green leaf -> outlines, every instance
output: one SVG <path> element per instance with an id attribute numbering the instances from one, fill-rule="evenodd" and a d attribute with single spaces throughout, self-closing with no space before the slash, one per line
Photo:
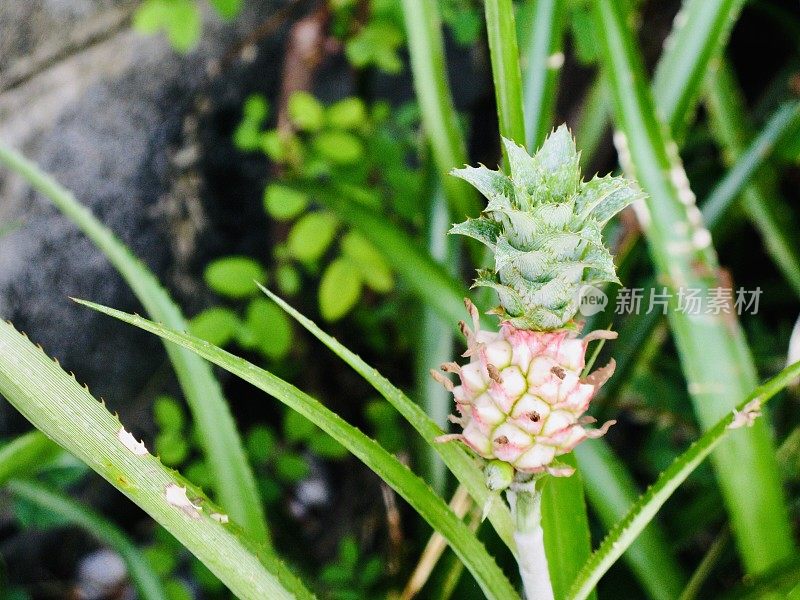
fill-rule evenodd
<path id="1" fill-rule="evenodd" d="M 175 578 L 165 581 L 165 590 L 167 594 L 168 600 L 193 600 L 193 595 L 191 591 L 183 581 Z"/>
<path id="2" fill-rule="evenodd" d="M 229 20 L 232 19 L 238 15 L 243 5 L 243 0 L 210 0 L 211 4 L 222 17 Z"/>
<path id="3" fill-rule="evenodd" d="M 168 345 L 166 350 L 197 426 L 202 432 L 202 446 L 214 477 L 218 498 L 235 521 L 242 525 L 255 540 L 268 542 L 269 536 L 254 478 L 245 457 L 241 441 L 228 406 L 210 367 L 191 353 Z M 187 324 L 180 310 L 149 270 L 103 225 L 66 190 L 50 177 L 14 151 L 0 144 L 0 162 L 21 175 L 38 191 L 53 202 L 56 207 L 76 224 L 105 255 L 126 281 L 147 312 L 155 318 L 181 330 L 187 329 Z"/>
<path id="4" fill-rule="evenodd" d="M 349 260 L 344 258 L 336 258 L 325 270 L 320 281 L 319 294 L 319 303 L 321 314 L 325 320 L 334 321 L 343 317 L 356 305 L 361 295 L 362 285 L 362 275 L 357 266 Z"/>
<path id="5" fill-rule="evenodd" d="M 397 51 L 402 43 L 403 39 L 402 33 L 391 23 L 380 20 L 373 20 L 368 23 L 355 35 L 348 40 L 345 46 L 345 52 L 348 59 L 356 68 L 363 68 L 373 65 L 387 73 L 392 74 L 399 73 L 402 69 L 402 62 L 398 56 Z"/>
<path id="6" fill-rule="evenodd" d="M 262 298 L 255 298 L 250 303 L 247 309 L 246 323 L 248 328 L 254 335 L 259 348 L 266 357 L 273 360 L 277 360 L 286 356 L 292 347 L 292 331 L 290 322 L 278 307 Z"/>
<path id="7" fill-rule="evenodd" d="M 279 221 L 293 219 L 306 209 L 309 199 L 306 195 L 292 188 L 276 183 L 268 185 L 265 190 L 264 197 L 264 203 L 265 209 L 270 216 Z"/>
<path id="8" fill-rule="evenodd" d="M 165 395 L 160 395 L 155 399 L 153 408 L 154 418 L 155 422 L 161 430 L 175 433 L 179 432 L 183 429 L 185 422 L 185 416 L 179 403 L 172 397 Z"/>
<path id="9" fill-rule="evenodd" d="M 308 448 L 311 452 L 320 457 L 330 459 L 342 459 L 348 455 L 347 449 L 331 437 L 323 432 L 317 432 L 309 441 Z"/>
<path id="10" fill-rule="evenodd" d="M 349 130 L 362 128 L 366 123 L 367 119 L 367 114 L 363 99 L 356 97 L 350 97 L 341 100 L 328 107 L 327 112 L 327 121 L 329 126 L 336 129 Z"/>
<path id="11" fill-rule="evenodd" d="M 141 552 L 121 529 L 100 515 L 56 491 L 51 490 L 33 482 L 13 481 L 7 486 L 14 496 L 33 504 L 53 515 L 57 516 L 64 522 L 81 527 L 100 542 L 116 551 L 125 563 L 128 573 L 140 596 L 149 600 L 162 600 L 166 598 L 165 593 L 158 576 Z"/>
<path id="12" fill-rule="evenodd" d="M 788 367 L 771 379 L 755 389 L 729 413 L 712 427 L 662 473 L 654 484 L 635 502 L 626 515 L 609 533 L 581 571 L 568 597 L 573 600 L 585 599 L 600 579 L 634 541 L 672 494 L 726 436 L 743 436 L 747 429 L 745 415 L 754 410 L 760 415 L 761 408 L 775 395 L 800 375 L 800 361 Z"/>
<path id="13" fill-rule="evenodd" d="M 283 423 L 283 431 L 286 441 L 291 444 L 295 444 L 302 441 L 305 441 L 312 437 L 317 429 L 313 423 L 295 411 L 289 410 L 284 414 Z"/>
<path id="14" fill-rule="evenodd" d="M 178 467 L 185 461 L 189 453 L 189 446 L 187 441 L 181 432 L 167 431 L 157 435 L 155 439 L 155 453 L 164 465 L 172 467 Z"/>
<path id="15" fill-rule="evenodd" d="M 233 524 L 224 525 L 210 516 L 214 512 L 223 512 L 192 485 L 160 464 L 155 455 L 137 455 L 118 439 L 121 423 L 79 383 L 8 323 L 0 321 L 0 393 L 35 426 L 98 473 L 164 527 L 201 560 L 237 595 L 243 598 L 313 598 L 299 580 L 277 559 L 238 534 L 240 530 Z M 201 511 L 187 513 L 166 501 L 165 490 L 172 486 L 185 488 L 190 498 L 202 500 Z"/>
<path id="16" fill-rule="evenodd" d="M 349 365 L 368 382 L 406 419 L 431 447 L 439 453 L 445 463 L 458 480 L 465 486 L 478 505 L 484 505 L 490 500 L 490 493 L 486 486 L 482 471 L 461 444 L 442 444 L 435 441 L 444 432 L 419 406 L 373 368 L 331 336 L 325 333 L 314 323 L 266 289 L 262 288 L 264 292 L 306 329 Z M 505 503 L 493 502 L 489 517 L 500 538 L 513 550 L 515 546 L 513 539 L 513 527 L 509 511 Z M 386 422 L 390 415 L 381 412 L 381 404 L 370 403 L 368 415 L 373 421 Z"/>
<path id="17" fill-rule="evenodd" d="M 137 316 L 85 301 L 79 303 L 129 323 L 185 347 L 256 386 L 303 415 L 343 445 L 390 486 L 436 530 L 440 532 L 473 575 L 486 596 L 491 599 L 509 600 L 519 597 L 504 575 L 466 524 L 457 518 L 441 498 L 432 492 L 428 485 L 373 440 L 338 416 L 316 400 L 275 375 L 225 351 L 188 334 L 175 331 Z M 467 458 L 464 464 L 468 470 L 476 468 Z M 467 456 L 462 447 L 463 456 Z"/>
<path id="18" fill-rule="evenodd" d="M 0 486 L 13 477 L 34 475 L 37 471 L 46 466 L 64 453 L 54 442 L 37 430 L 33 430 L 17 437 L 0 448 Z"/>
<path id="19" fill-rule="evenodd" d="M 646 204 L 650 216 L 646 232 L 656 270 L 674 294 L 677 280 L 683 289 L 697 289 L 701 296 L 717 284 L 718 259 L 712 245 L 697 242 L 705 238 L 687 204 L 689 188 L 676 185 L 678 170 L 683 176 L 683 169 L 674 153 L 676 146 L 668 132 L 678 127 L 665 127 L 660 120 L 646 82 L 644 65 L 620 4 L 609 0 L 594 0 L 594 14 L 606 73 L 613 93 L 616 126 L 625 140 L 625 169 L 634 168 L 643 189 L 649 194 Z M 760 422 L 743 434 L 727 438 L 711 458 L 746 570 L 753 573 L 765 570 L 794 551 L 790 522 L 776 463 L 774 446 L 766 423 Z M 670 309 L 668 317 L 696 414 L 704 429 L 709 428 L 757 383 L 757 374 L 744 334 L 735 315 L 694 315 Z M 710 13 L 726 13 L 736 2 L 719 2 L 690 0 L 684 9 L 687 19 L 675 38 L 675 45 L 695 24 L 691 17 L 697 11 L 703 12 L 702 23 Z M 709 56 L 704 52 L 682 57 L 688 64 L 671 63 L 689 82 L 700 73 L 706 73 Z M 668 116 L 674 109 L 667 109 L 689 102 L 675 83 L 669 90 L 673 100 L 663 102 L 659 112 Z M 687 252 L 675 253 L 677 247 L 687 248 Z M 730 25 L 726 20 L 721 28 L 727 31 Z M 715 28 L 708 35 L 721 35 Z M 691 43 L 705 43 L 703 37 Z"/>
<path id="20" fill-rule="evenodd" d="M 143 33 L 150 34 L 155 33 L 160 30 L 165 30 L 168 38 L 175 49 L 182 52 L 187 52 L 193 48 L 199 39 L 201 33 L 202 21 L 198 6 L 191 0 L 146 0 L 136 11 L 133 22 L 134 28 Z"/>
<path id="21" fill-rule="evenodd" d="M 205 339 L 215 345 L 223 346 L 228 344 L 236 335 L 242 324 L 238 316 L 232 310 L 221 307 L 211 307 L 194 316 L 189 323 L 189 331 L 198 337 Z"/>
<path id="22" fill-rule="evenodd" d="M 303 131 L 317 131 L 321 129 L 324 123 L 324 109 L 320 102 L 310 94 L 304 91 L 296 91 L 289 97 L 287 108 L 290 120 L 299 129 Z"/>
<path id="23" fill-rule="evenodd" d="M 291 453 L 282 453 L 275 458 L 275 468 L 278 475 L 284 480 L 289 483 L 295 483 L 303 479 L 308 476 L 310 472 L 310 468 L 307 461 L 301 456 Z"/>
<path id="24" fill-rule="evenodd" d="M 391 270 L 382 254 L 376 250 L 373 246 L 357 233 L 348 232 L 342 240 L 341 245 L 342 254 L 359 269 L 365 284 L 379 293 L 385 293 L 391 291 L 394 286 L 394 281 Z"/>
<path id="25" fill-rule="evenodd" d="M 246 438 L 246 446 L 248 453 L 253 461 L 257 463 L 265 463 L 271 458 L 277 446 L 277 441 L 273 431 L 265 426 L 255 426 L 249 432 Z"/>
<path id="26" fill-rule="evenodd" d="M 363 144 L 358 137 L 348 132 L 331 130 L 319 133 L 313 138 L 312 143 L 315 150 L 326 160 L 338 165 L 351 165 L 363 159 L 365 150 Z"/>
<path id="27" fill-rule="evenodd" d="M 279 266 L 275 272 L 275 279 L 280 290 L 286 295 L 291 296 L 296 294 L 300 291 L 301 285 L 301 277 L 297 270 L 291 265 L 285 264 Z"/>
<path id="28" fill-rule="evenodd" d="M 255 282 L 263 282 L 266 278 L 266 273 L 261 265 L 254 259 L 244 256 L 229 256 L 214 260 L 206 268 L 204 272 L 204 278 L 208 286 L 218 294 L 232 298 L 245 298 L 253 295 L 256 290 Z"/>
<path id="29" fill-rule="evenodd" d="M 288 235 L 287 246 L 290 255 L 296 259 L 305 262 L 311 262 L 320 258 L 332 242 L 338 225 L 336 218 L 330 212 L 314 212 L 305 215 L 297 221 Z"/>

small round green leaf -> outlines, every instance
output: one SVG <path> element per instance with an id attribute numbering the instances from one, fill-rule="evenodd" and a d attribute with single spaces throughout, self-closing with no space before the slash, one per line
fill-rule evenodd
<path id="1" fill-rule="evenodd" d="M 359 138 L 352 134 L 344 131 L 337 131 L 324 131 L 315 136 L 312 143 L 315 150 L 324 158 L 332 163 L 339 165 L 351 165 L 362 159 L 364 155 L 364 147 Z"/>
<path id="2" fill-rule="evenodd" d="M 313 436 L 318 430 L 314 424 L 297 412 L 292 410 L 287 410 L 284 415 L 283 424 L 284 437 L 289 444 L 307 440 Z"/>
<path id="3" fill-rule="evenodd" d="M 189 324 L 189 330 L 192 334 L 218 346 L 223 346 L 229 343 L 235 336 L 237 331 L 241 326 L 241 322 L 238 316 L 234 312 L 229 309 L 221 307 L 213 307 L 203 311 L 192 318 Z"/>
<path id="4" fill-rule="evenodd" d="M 299 129 L 305 131 L 317 131 L 323 126 L 324 120 L 324 109 L 320 102 L 309 93 L 302 91 L 296 91 L 290 97 L 287 106 L 289 117 L 293 124 Z"/>
<path id="5" fill-rule="evenodd" d="M 178 402 L 170 396 L 162 395 L 155 399 L 153 407 L 154 420 L 158 426 L 162 431 L 175 432 L 179 432 L 183 429 L 185 421 L 184 411 Z"/>
<path id="6" fill-rule="evenodd" d="M 367 286 L 376 291 L 382 293 L 390 291 L 394 286 L 394 280 L 391 269 L 381 253 L 377 250 L 366 240 L 358 234 L 351 231 L 343 239 L 341 245 L 343 256 L 347 257 L 360 271 L 363 279 Z"/>
<path id="7" fill-rule="evenodd" d="M 302 456 L 290 453 L 284 453 L 277 457 L 275 463 L 276 472 L 283 480 L 290 483 L 294 483 L 304 478 L 309 474 L 310 470 L 308 463 Z"/>
<path id="8" fill-rule="evenodd" d="M 344 130 L 360 128 L 365 122 L 367 118 L 366 109 L 363 100 L 357 97 L 350 97 L 339 101 L 330 106 L 327 110 L 327 120 L 330 127 Z"/>
<path id="9" fill-rule="evenodd" d="M 189 453 L 189 445 L 186 438 L 181 432 L 165 431 L 156 436 L 155 441 L 155 450 L 161 461 L 165 466 L 176 467 L 185 461 Z"/>
<path id="10" fill-rule="evenodd" d="M 270 459 L 277 445 L 275 434 L 268 427 L 259 425 L 254 427 L 248 432 L 245 443 L 248 454 L 255 463 L 265 463 Z"/>
<path id="11" fill-rule="evenodd" d="M 250 296 L 258 292 L 258 289 L 254 282 L 265 283 L 266 273 L 262 266 L 254 259 L 243 256 L 230 256 L 215 260 L 207 266 L 204 275 L 205 280 L 211 289 L 221 295 L 233 298 L 242 298 Z"/>
<path id="12" fill-rule="evenodd" d="M 291 265 L 286 264 L 279 266 L 275 273 L 275 277 L 279 288 L 284 295 L 291 296 L 296 294 L 300 291 L 301 285 L 301 277 L 297 270 Z"/>
<path id="13" fill-rule="evenodd" d="M 350 260 L 340 257 L 332 262 L 325 271 L 322 277 L 319 290 L 319 300 L 320 310 L 323 318 L 329 321 L 334 321 L 341 318 L 349 312 L 360 298 L 362 286 L 362 278 L 360 270 Z"/>
<path id="14" fill-rule="evenodd" d="M 275 360 L 283 357 L 291 350 L 292 336 L 291 324 L 285 313 L 275 304 L 263 298 L 257 298 L 251 301 L 247 309 L 246 324 L 249 330 L 254 334 L 258 347 L 266 357 Z"/>
<path id="15" fill-rule="evenodd" d="M 291 219 L 299 215 L 308 206 L 308 199 L 307 195 L 290 187 L 281 184 L 273 183 L 266 187 L 264 195 L 264 205 L 268 214 L 275 219 L 280 221 Z"/>
<path id="16" fill-rule="evenodd" d="M 335 459 L 341 459 L 348 455 L 348 450 L 335 440 L 328 435 L 321 431 L 317 431 L 314 436 L 309 440 L 308 449 L 314 454 L 322 458 Z"/>
<path id="17" fill-rule="evenodd" d="M 333 241 L 338 222 L 330 212 L 313 212 L 305 215 L 295 223 L 287 239 L 287 246 L 290 256 L 303 262 L 310 262 L 319 259 Z"/>

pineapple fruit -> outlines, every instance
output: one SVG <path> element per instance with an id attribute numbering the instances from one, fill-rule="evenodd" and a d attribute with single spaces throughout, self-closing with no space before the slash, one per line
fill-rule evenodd
<path id="1" fill-rule="evenodd" d="M 612 257 L 602 240 L 601 229 L 612 216 L 643 195 L 636 185 L 620 177 L 598 177 L 583 183 L 575 143 L 565 125 L 555 130 L 533 156 L 510 140 L 504 139 L 511 176 L 484 167 L 457 169 L 452 173 L 474 185 L 489 200 L 482 216 L 454 226 L 450 232 L 474 237 L 494 251 L 494 270 L 481 270 L 474 285 L 495 288 L 501 305 L 491 311 L 502 319 L 498 332 L 480 330 L 477 308 L 467 301 L 475 330 L 461 323 L 467 343 L 468 364 L 446 363 L 442 370 L 459 375 L 459 385 L 434 370 L 435 375 L 453 394 L 459 415 L 450 418 L 464 429 L 461 433 L 444 436 L 442 441 L 458 439 L 488 461 L 487 480 L 491 488 L 497 486 L 497 474 L 509 471 L 528 474 L 570 475 L 574 469 L 555 460 L 585 439 L 603 435 L 613 421 L 597 429 L 587 427 L 595 420 L 585 414 L 594 393 L 613 374 L 614 362 L 583 378 L 587 343 L 593 339 L 616 337 L 611 331 L 597 331 L 580 339 L 575 321 L 583 288 L 617 280 Z"/>

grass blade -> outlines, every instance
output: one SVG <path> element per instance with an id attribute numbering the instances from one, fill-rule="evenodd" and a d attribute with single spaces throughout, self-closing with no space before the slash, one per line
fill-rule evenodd
<path id="1" fill-rule="evenodd" d="M 145 557 L 122 530 L 102 516 L 62 494 L 33 482 L 16 480 L 9 483 L 8 488 L 14 496 L 24 499 L 62 518 L 71 524 L 82 528 L 102 543 L 117 552 L 124 562 L 131 580 L 135 586 L 139 596 L 145 600 L 166 600 L 167 596 L 158 577 Z"/>
<path id="2" fill-rule="evenodd" d="M 699 224 L 691 193 L 673 144 L 656 117 L 652 99 L 645 83 L 643 66 L 619 5 L 611 0 L 594 0 L 594 12 L 607 74 L 613 91 L 617 125 L 621 131 L 617 138 L 622 161 L 627 170 L 636 176 L 649 195 L 646 218 L 642 219 L 656 268 L 674 295 L 679 288 L 696 289 L 704 296 L 710 287 L 718 285 L 716 255 L 710 243 L 710 234 Z M 733 436 L 723 443 L 713 459 L 742 557 L 748 571 L 758 573 L 793 552 L 787 510 L 780 485 L 772 440 L 765 423 L 759 422 L 744 435 Z M 693 315 L 676 311 L 673 303 L 669 318 L 696 413 L 704 428 L 710 428 L 730 409 L 735 398 L 742 398 L 756 383 L 756 372 L 743 333 L 734 315 Z"/>
<path id="3" fill-rule="evenodd" d="M 269 543 L 269 534 L 254 477 L 244 453 L 241 439 L 219 384 L 207 364 L 188 351 L 168 345 L 166 350 L 200 433 L 199 437 L 215 482 L 216 497 L 232 518 L 242 526 L 255 541 Z M 105 255 L 129 285 L 148 313 L 154 318 L 180 330 L 188 328 L 179 308 L 145 265 L 132 255 L 125 245 L 66 190 L 34 164 L 6 146 L 0 144 L 0 162 L 19 174 L 35 189 L 49 199 L 56 207 L 76 224 Z"/>
<path id="4" fill-rule="evenodd" d="M 639 492 L 635 482 L 607 444 L 597 444 L 592 442 L 577 446 L 575 453 L 583 473 L 592 472 L 592 478 L 585 478 L 587 498 L 602 524 L 609 530 L 625 516 L 632 503 L 630 498 L 638 498 Z M 661 528 L 653 521 L 644 528 L 626 551 L 624 558 L 650 597 L 656 600 L 673 600 L 679 596 L 686 578 L 669 550 L 669 544 Z"/>
<path id="5" fill-rule="evenodd" d="M 702 85 L 711 61 L 720 54 L 746 0 L 686 0 L 675 18 L 674 26 L 665 44 L 665 50 L 656 67 L 652 87 L 660 114 L 672 132 L 674 139 L 681 140 L 686 126 L 693 115 L 702 90 Z"/>
<path id="6" fill-rule="evenodd" d="M 486 0 L 484 4 L 489 47 L 500 131 L 501 135 L 520 144 L 525 144 L 525 123 L 522 105 L 522 84 L 516 28 L 512 0 Z"/>
<path id="7" fill-rule="evenodd" d="M 235 595 L 248 600 L 307 598 L 313 597 L 281 562 L 251 543 L 233 523 L 225 525 L 212 518 L 215 508 L 196 488 L 162 465 L 152 454 L 137 455 L 119 440 L 120 422 L 81 385 L 9 323 L 0 322 L 0 393 L 36 427 L 99 474 L 162 525 L 203 562 Z M 166 500 L 165 493 L 171 486 L 186 487 L 191 497 L 202 499 L 202 510 L 185 512 Z"/>
<path id="8" fill-rule="evenodd" d="M 430 0 L 402 0 L 402 6 L 414 85 L 424 128 L 429 137 L 437 170 L 442 179 L 452 218 L 458 221 L 479 211 L 478 199 L 472 187 L 454 177 L 444 177 L 451 169 L 461 166 L 467 162 L 466 146 L 451 95 L 446 70 L 441 18 L 437 3 Z"/>
<path id="9" fill-rule="evenodd" d="M 781 106 L 772 116 L 761 131 L 745 149 L 741 149 L 732 166 L 708 196 L 703 206 L 703 212 L 709 227 L 721 221 L 728 209 L 747 183 L 771 155 L 772 151 L 786 132 L 800 122 L 800 102 L 790 101 Z M 800 280 L 800 271 L 792 270 L 792 282 L 795 286 Z"/>
<path id="10" fill-rule="evenodd" d="M 724 156 L 733 166 L 726 177 L 709 197 L 703 208 L 718 213 L 741 193 L 741 206 L 762 236 L 767 251 L 795 292 L 800 296 L 800 252 L 797 245 L 795 225 L 791 218 L 792 211 L 782 200 L 782 196 L 777 184 L 778 176 L 769 165 L 763 165 L 769 150 L 775 146 L 784 132 L 797 122 L 800 105 L 797 101 L 786 103 L 775 112 L 759 135 L 747 145 L 750 135 L 747 126 L 748 119 L 743 97 L 729 65 L 724 61 L 709 76 L 706 95 L 712 131 L 723 151 Z M 735 186 L 746 181 L 751 181 L 745 188 Z"/>
<path id="11" fill-rule="evenodd" d="M 82 300 L 76 300 L 81 304 L 131 324 L 190 350 L 271 395 L 312 422 L 345 447 L 380 477 L 402 497 L 436 530 L 442 534 L 473 575 L 487 597 L 506 600 L 517 597 L 516 592 L 477 538 L 462 521 L 458 519 L 444 501 L 432 491 L 428 485 L 376 442 L 338 416 L 316 400 L 277 376 L 196 337 L 175 331 L 137 316 Z"/>
<path id="12" fill-rule="evenodd" d="M 524 93 L 524 129 L 526 133 L 525 143 L 529 151 L 533 151 L 541 145 L 552 127 L 557 95 L 557 81 L 564 58 L 563 49 L 564 28 L 566 23 L 566 0 L 529 0 L 529 17 L 525 23 L 518 23 L 524 29 L 522 39 L 526 39 L 525 50 L 525 67 L 523 71 Z"/>
<path id="13" fill-rule="evenodd" d="M 754 390 L 730 412 L 712 427 L 685 452 L 673 462 L 631 508 L 626 516 L 609 533 L 581 571 L 569 596 L 573 600 L 581 600 L 587 596 L 601 578 L 655 516 L 661 507 L 694 470 L 726 437 L 738 421 L 737 414 L 748 413 L 747 404 L 757 401 L 757 410 L 800 374 L 800 362 L 792 365 Z M 737 431 L 727 437 L 744 437 L 746 431 Z"/>
<path id="14" fill-rule="evenodd" d="M 60 447 L 37 429 L 17 437 L 0 448 L 0 486 L 15 477 L 33 474 L 37 467 L 41 467 L 54 460 L 62 451 Z"/>
<path id="15" fill-rule="evenodd" d="M 482 472 L 475 461 L 460 444 L 447 443 L 441 444 L 434 440 L 445 432 L 415 403 L 376 370 L 334 338 L 323 331 L 313 322 L 263 286 L 259 286 L 261 290 L 308 331 L 351 367 L 375 388 L 385 399 L 391 403 L 422 437 L 440 456 L 450 470 L 464 486 L 477 504 L 482 507 L 491 498 Z M 513 529 L 510 513 L 506 505 L 501 502 L 493 502 L 489 518 L 499 536 L 510 549 L 514 550 Z"/>

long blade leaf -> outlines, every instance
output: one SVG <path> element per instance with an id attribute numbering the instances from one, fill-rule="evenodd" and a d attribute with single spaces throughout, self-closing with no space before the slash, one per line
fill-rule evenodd
<path id="1" fill-rule="evenodd" d="M 129 575 L 140 597 L 146 600 L 166 600 L 167 596 L 159 578 L 146 558 L 121 529 L 101 515 L 69 498 L 62 493 L 29 481 L 16 480 L 9 483 L 8 488 L 16 497 L 22 498 L 53 514 L 57 515 L 71 524 L 82 528 L 102 543 L 116 551 L 125 563 Z"/>
<path id="2" fill-rule="evenodd" d="M 753 411 L 760 413 L 761 407 L 800 374 L 800 361 L 786 368 L 780 373 L 752 391 L 734 410 L 728 413 L 696 441 L 668 467 L 630 509 L 627 514 L 609 533 L 581 571 L 569 596 L 573 600 L 582 600 L 588 595 L 600 579 L 633 542 L 673 493 L 697 467 L 726 437 L 732 430 L 747 426 L 748 414 L 755 418 Z M 731 436 L 744 437 L 745 431 L 736 431 Z"/>
<path id="3" fill-rule="evenodd" d="M 233 522 L 226 525 L 213 518 L 212 514 L 222 514 L 193 486 L 165 467 L 154 455 L 136 453 L 120 440 L 121 423 L 78 382 L 7 322 L 0 322 L 0 393 L 38 429 L 89 466 L 162 525 L 203 562 L 235 595 L 250 600 L 304 598 L 313 597 L 287 568 L 271 554 L 264 552 L 265 546 L 255 546 Z M 169 503 L 167 493 L 177 488 L 186 488 L 191 499 L 202 499 L 201 510 L 195 510 L 180 502 Z"/>
<path id="4" fill-rule="evenodd" d="M 334 338 L 323 331 L 313 322 L 263 286 L 258 287 L 300 324 L 364 378 L 389 402 L 394 406 L 431 447 L 435 449 L 449 469 L 464 486 L 477 504 L 482 507 L 491 499 L 483 474 L 476 462 L 460 444 L 438 443 L 434 440 L 445 432 L 415 403 L 376 370 Z M 499 537 L 514 551 L 513 528 L 510 512 L 503 502 L 493 502 L 489 518 Z"/>
<path id="5" fill-rule="evenodd" d="M 710 235 L 703 227 L 674 144 L 657 118 L 652 98 L 646 84 L 643 64 L 619 4 L 610 0 L 594 0 L 596 29 L 599 33 L 606 71 L 613 91 L 617 125 L 621 131 L 616 137 L 624 167 L 634 175 L 649 194 L 643 224 L 656 268 L 675 298 L 679 289 L 698 289 L 701 296 L 718 284 L 718 266 Z M 745 434 L 727 439 L 713 459 L 742 556 L 748 571 L 758 572 L 789 555 L 793 550 L 787 510 L 780 484 L 772 441 L 765 423 L 759 422 Z M 695 315 L 677 311 L 673 302 L 668 314 L 695 410 L 704 427 L 709 428 L 756 384 L 756 374 L 752 358 L 735 314 Z"/>
<path id="6" fill-rule="evenodd" d="M 477 538 L 462 521 L 458 519 L 444 501 L 432 491 L 428 485 L 376 442 L 310 396 L 275 375 L 196 337 L 175 331 L 137 316 L 82 300 L 76 300 L 81 304 L 141 328 L 191 351 L 243 379 L 282 402 L 308 419 L 345 447 L 380 477 L 413 507 L 433 528 L 441 533 L 471 572 L 487 597 L 505 600 L 518 597 L 513 587 Z"/>

